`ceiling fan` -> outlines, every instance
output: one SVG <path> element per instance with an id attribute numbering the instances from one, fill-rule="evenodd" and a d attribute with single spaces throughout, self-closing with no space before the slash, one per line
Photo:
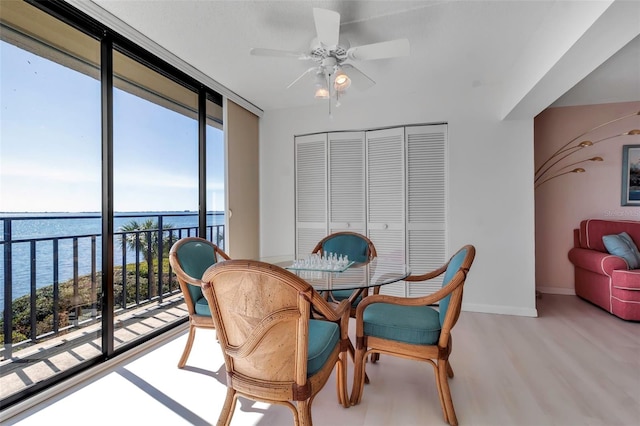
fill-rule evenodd
<path id="1" fill-rule="evenodd" d="M 340 98 L 352 84 L 356 87 L 363 90 L 375 85 L 375 81 L 347 61 L 374 60 L 404 56 L 408 56 L 410 51 L 408 39 L 400 39 L 358 46 L 350 46 L 348 40 L 340 37 L 340 13 L 330 10 L 314 8 L 313 12 L 317 36 L 311 42 L 309 52 L 296 52 L 263 48 L 252 48 L 249 54 L 257 56 L 286 57 L 312 61 L 316 63 L 286 87 L 290 88 L 311 73 L 315 76 L 315 97 L 321 99 L 331 99 L 331 87 L 333 87 L 338 107 Z"/>

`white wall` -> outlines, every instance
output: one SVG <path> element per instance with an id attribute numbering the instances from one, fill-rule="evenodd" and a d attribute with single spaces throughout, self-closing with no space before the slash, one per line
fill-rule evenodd
<path id="1" fill-rule="evenodd" d="M 449 255 L 466 243 L 475 244 L 477 252 L 466 287 L 463 309 L 469 311 L 536 316 L 535 299 L 533 162 L 533 119 L 513 121 L 499 121 L 498 102 L 491 87 L 472 88 L 454 94 L 436 94 L 428 99 L 413 97 L 398 99 L 385 99 L 379 104 L 352 104 L 346 96 L 340 109 L 334 109 L 333 118 L 328 117 L 327 101 L 321 102 L 318 107 L 266 111 L 260 122 L 260 224 L 261 258 L 294 258 L 294 135 L 316 132 L 367 129 L 399 125 L 448 122 L 448 186 L 447 243 Z"/>

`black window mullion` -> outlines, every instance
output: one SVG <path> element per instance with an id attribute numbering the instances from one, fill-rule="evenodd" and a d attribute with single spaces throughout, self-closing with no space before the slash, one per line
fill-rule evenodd
<path id="1" fill-rule="evenodd" d="M 114 224 L 113 187 L 113 41 L 110 34 L 106 33 L 101 42 L 101 86 L 102 140 L 102 298 L 102 347 L 103 355 L 107 357 L 111 356 L 114 350 Z"/>
<path id="2" fill-rule="evenodd" d="M 198 235 L 203 238 L 206 238 L 206 222 L 207 218 L 206 195 L 206 118 L 207 120 L 206 111 L 207 93 L 203 86 L 199 89 L 198 106 L 198 133 L 199 137 L 198 144 L 198 157 L 199 183 L 198 187 L 199 205 L 199 231 Z"/>

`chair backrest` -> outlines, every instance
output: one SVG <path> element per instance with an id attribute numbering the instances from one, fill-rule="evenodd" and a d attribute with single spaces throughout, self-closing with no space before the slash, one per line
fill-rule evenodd
<path id="1" fill-rule="evenodd" d="M 216 265 L 208 269 L 203 278 L 203 291 L 212 312 L 218 338 L 223 350 L 228 376 L 238 383 L 250 381 L 255 386 L 276 388 L 280 386 L 305 385 L 307 377 L 307 346 L 312 288 L 308 283 L 286 270 L 274 265 L 252 260 L 231 260 Z"/>
<path id="2" fill-rule="evenodd" d="M 449 311 L 451 299 L 455 297 L 455 306 L 450 306 L 455 311 L 451 313 L 453 322 L 447 328 L 452 328 L 456 321 L 459 315 L 461 307 L 463 287 L 468 272 L 475 257 L 475 247 L 471 245 L 466 245 L 453 255 L 449 261 L 443 277 L 442 288 L 448 285 L 457 273 L 461 273 L 461 282 L 457 289 L 439 301 L 439 313 L 440 325 L 444 328 L 446 316 Z"/>
<path id="3" fill-rule="evenodd" d="M 320 241 L 313 250 L 312 253 L 335 253 L 338 255 L 347 255 L 349 259 L 358 262 L 366 262 L 377 256 L 377 252 L 373 243 L 370 239 L 363 235 L 353 232 L 337 232 L 327 236 Z"/>
<path id="4" fill-rule="evenodd" d="M 207 240 L 197 237 L 186 237 L 177 241 L 172 247 L 169 255 L 170 263 L 179 280 L 186 284 L 187 292 L 184 296 L 190 298 L 191 305 L 201 298 L 203 294 L 199 282 L 207 268 L 216 263 L 219 256 L 224 259 L 228 259 L 228 256 L 214 244 Z"/>

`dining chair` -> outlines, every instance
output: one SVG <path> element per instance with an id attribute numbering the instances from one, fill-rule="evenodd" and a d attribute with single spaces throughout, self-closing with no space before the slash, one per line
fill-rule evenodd
<path id="1" fill-rule="evenodd" d="M 312 252 L 321 255 L 329 253 L 334 253 L 337 255 L 347 255 L 349 260 L 365 264 L 377 256 L 377 251 L 372 241 L 367 237 L 359 233 L 344 231 L 339 231 L 331 234 L 325 237 L 317 243 Z M 336 290 L 325 293 L 328 299 L 338 302 L 352 298 L 351 312 L 351 316 L 355 318 L 355 308 L 360 301 L 368 294 L 368 289 L 360 289 L 358 290 Z M 374 294 L 379 293 L 379 287 L 374 287 Z M 354 292 L 358 293 L 354 295 Z"/>
<path id="2" fill-rule="evenodd" d="M 346 343 L 348 339 L 349 306 L 346 300 L 336 307 L 330 304 L 305 281 L 291 272 L 272 264 L 251 260 L 232 260 L 211 266 L 204 274 L 202 289 L 211 311 L 224 358 L 227 375 L 227 394 L 217 425 L 230 425 L 238 396 L 253 400 L 284 405 L 293 411 L 295 425 L 312 425 L 311 404 L 316 394 L 322 389 L 336 366 L 338 400 L 345 408 L 350 406 L 346 385 Z M 311 319 L 311 309 L 321 313 L 325 320 Z"/>
<path id="3" fill-rule="evenodd" d="M 407 284 L 433 279 L 443 274 L 442 288 L 430 295 L 418 297 L 400 297 L 385 295 L 371 295 L 364 299 L 356 308 L 356 347 L 353 388 L 350 401 L 354 405 L 361 403 L 364 385 L 366 359 L 369 354 L 386 354 L 416 360 L 429 362 L 433 368 L 440 401 L 445 421 L 452 425 L 458 425 L 447 378 L 453 378 L 453 370 L 449 362 L 452 346 L 451 332 L 459 317 L 461 310 L 464 283 L 475 256 L 475 246 L 465 245 L 451 257 L 446 264 L 434 271 L 419 275 L 412 275 L 406 278 Z M 438 310 L 432 306 L 439 302 Z"/>
<path id="4" fill-rule="evenodd" d="M 201 289 L 201 278 L 207 268 L 221 260 L 227 260 L 231 258 L 215 244 L 205 239 L 197 237 L 185 237 L 174 243 L 169 252 L 169 260 L 171 267 L 177 278 L 186 304 L 189 316 L 189 332 L 185 348 L 178 364 L 178 368 L 184 368 L 191 350 L 195 336 L 196 328 L 215 329 L 209 307 Z"/>

